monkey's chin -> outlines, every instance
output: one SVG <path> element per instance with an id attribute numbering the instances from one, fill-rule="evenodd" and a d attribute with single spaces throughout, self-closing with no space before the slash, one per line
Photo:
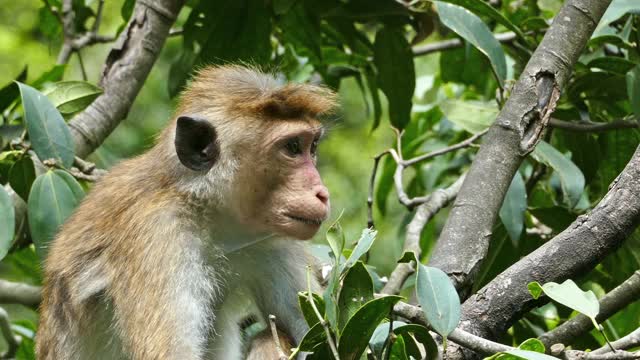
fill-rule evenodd
<path id="1" fill-rule="evenodd" d="M 310 219 L 297 216 L 287 215 L 288 219 L 289 220 L 285 226 L 284 232 L 289 236 L 299 240 L 309 240 L 316 234 L 320 227 L 324 219 Z"/>

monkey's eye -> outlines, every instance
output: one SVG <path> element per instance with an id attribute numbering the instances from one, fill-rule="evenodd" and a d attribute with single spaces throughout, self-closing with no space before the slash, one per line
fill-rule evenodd
<path id="1" fill-rule="evenodd" d="M 289 154 L 293 156 L 301 155 L 302 153 L 302 149 L 299 138 L 295 137 L 295 138 L 290 139 L 286 142 L 285 147 Z"/>
<path id="2" fill-rule="evenodd" d="M 319 139 L 317 138 L 315 138 L 312 143 L 311 146 L 310 151 L 312 156 L 315 156 L 317 152 L 318 142 L 319 144 Z"/>

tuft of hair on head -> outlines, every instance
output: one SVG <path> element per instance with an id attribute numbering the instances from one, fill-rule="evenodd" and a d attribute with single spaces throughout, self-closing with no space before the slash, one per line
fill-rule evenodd
<path id="1" fill-rule="evenodd" d="M 181 96 L 181 102 L 185 108 L 196 111 L 210 107 L 222 108 L 227 114 L 241 114 L 252 117 L 264 117 L 272 119 L 318 118 L 333 114 L 337 108 L 337 96 L 331 89 L 321 86 L 306 84 L 281 84 L 273 74 L 263 72 L 253 66 L 239 65 L 218 65 L 205 67 L 198 71 L 189 85 L 183 92 Z"/>

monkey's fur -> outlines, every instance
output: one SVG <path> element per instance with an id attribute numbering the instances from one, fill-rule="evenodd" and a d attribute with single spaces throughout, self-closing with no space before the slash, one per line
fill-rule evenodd
<path id="1" fill-rule="evenodd" d="M 311 259 L 300 239 L 309 239 L 329 212 L 328 194 L 315 168 L 315 145 L 321 129 L 317 117 L 335 110 L 335 94 L 323 88 L 309 85 L 281 85 L 272 76 L 241 66 L 208 67 L 200 71 L 182 95 L 175 117 L 160 136 L 156 145 L 145 154 L 117 165 L 96 185 L 62 228 L 49 250 L 45 265 L 45 281 L 36 349 L 39 360 L 92 359 L 175 360 L 208 359 L 232 360 L 241 358 L 241 336 L 239 322 L 249 314 L 266 319 L 269 313 L 276 316 L 279 328 L 297 344 L 307 329 L 297 305 L 297 291 L 306 289 L 306 271 Z M 275 357 L 273 343 L 263 339 L 252 346 L 253 359 Z"/>

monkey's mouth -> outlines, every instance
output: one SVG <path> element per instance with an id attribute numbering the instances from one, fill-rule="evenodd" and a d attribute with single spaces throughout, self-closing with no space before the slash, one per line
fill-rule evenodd
<path id="1" fill-rule="evenodd" d="M 303 223 L 307 225 L 317 225 L 317 226 L 321 225 L 324 219 L 322 218 L 306 218 L 287 214 L 286 216 L 291 219 L 295 220 L 295 221 Z"/>

